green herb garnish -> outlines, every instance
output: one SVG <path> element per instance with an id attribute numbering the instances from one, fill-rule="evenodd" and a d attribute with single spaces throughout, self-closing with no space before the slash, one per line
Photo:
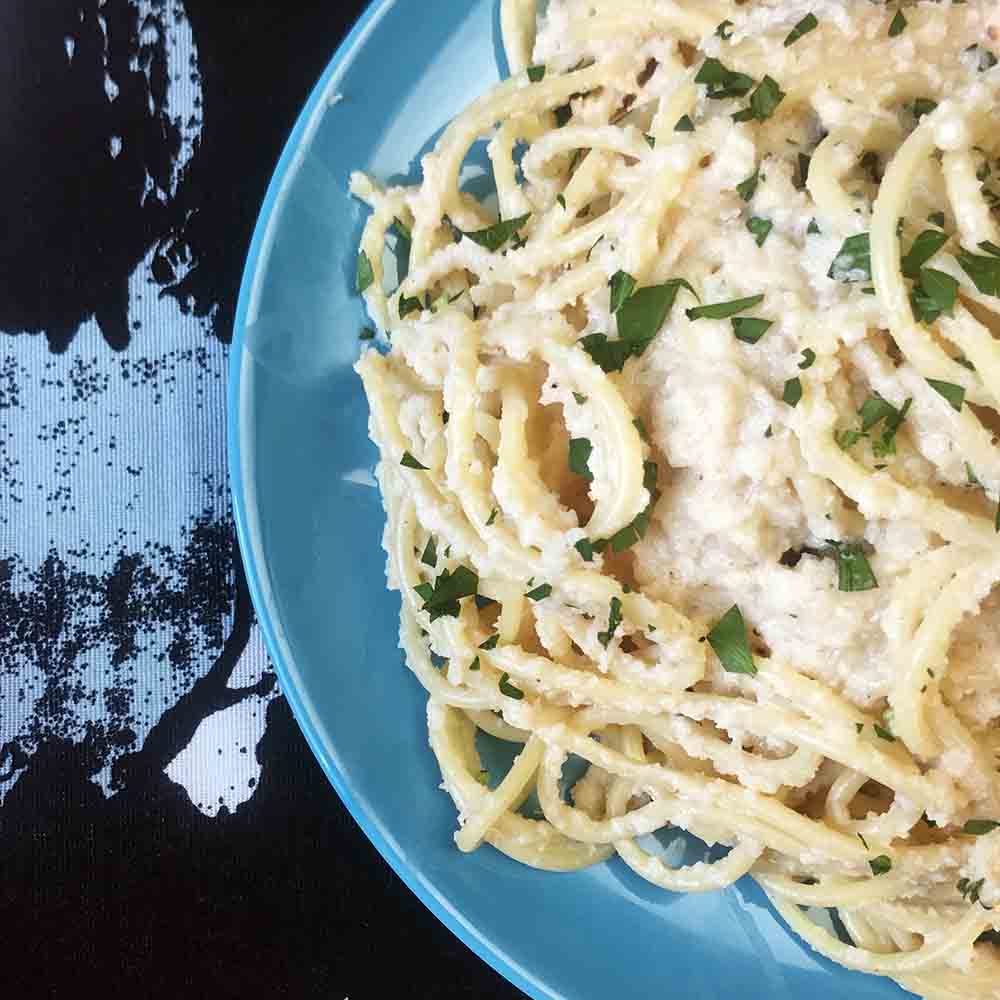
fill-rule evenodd
<path id="1" fill-rule="evenodd" d="M 763 293 L 755 296 L 719 303 L 702 305 L 685 310 L 687 317 L 693 321 L 701 319 L 726 319 L 746 310 L 751 309 L 763 302 Z"/>
<path id="2" fill-rule="evenodd" d="M 589 439 L 583 438 L 572 438 L 569 443 L 568 461 L 570 470 L 591 482 L 594 478 L 588 465 L 592 450 L 592 445 Z"/>
<path id="3" fill-rule="evenodd" d="M 838 570 L 838 590 L 842 592 L 860 592 L 878 588 L 877 580 L 864 553 L 861 542 L 842 542 L 830 541 L 836 555 Z"/>
<path id="4" fill-rule="evenodd" d="M 535 83 L 539 82 L 544 78 L 546 71 L 546 67 L 543 65 L 535 65 L 527 67 L 527 75 L 530 82 Z"/>
<path id="5" fill-rule="evenodd" d="M 686 279 L 677 278 L 660 285 L 644 287 L 633 293 L 619 308 L 617 314 L 617 326 L 620 339 L 627 344 L 632 355 L 637 357 L 641 355 L 651 342 L 663 324 L 673 305 L 679 290 L 684 288 L 697 298 L 697 294 Z"/>
<path id="6" fill-rule="evenodd" d="M 811 367 L 814 363 L 816 359 L 816 353 L 810 348 L 806 348 L 801 351 L 803 359 L 797 366 L 800 370 L 805 370 Z"/>
<path id="7" fill-rule="evenodd" d="M 707 639 L 725 670 L 731 672 L 756 675 L 757 671 L 749 646 L 745 622 L 738 606 L 733 605 L 707 635 Z"/>
<path id="8" fill-rule="evenodd" d="M 982 819 L 969 819 L 963 826 L 963 832 L 967 834 L 976 836 L 987 834 L 1000 827 L 1000 822 Z"/>
<path id="9" fill-rule="evenodd" d="M 951 276 L 939 270 L 925 267 L 921 269 L 919 281 L 913 287 L 910 301 L 916 320 L 925 323 L 933 323 L 942 313 L 950 315 L 956 302 L 959 285 L 958 281 Z"/>
<path id="10" fill-rule="evenodd" d="M 458 617 L 460 610 L 459 600 L 476 595 L 479 580 L 477 574 L 468 568 L 460 565 L 452 572 L 446 569 L 439 575 L 433 585 L 424 582 L 413 589 L 424 599 L 422 610 L 429 612 L 431 622 L 441 617 Z"/>
<path id="11" fill-rule="evenodd" d="M 802 397 L 802 386 L 800 378 L 795 377 L 787 380 L 784 384 L 782 398 L 783 402 L 793 407 L 797 406 Z"/>
<path id="12" fill-rule="evenodd" d="M 789 47 L 796 42 L 806 34 L 814 30 L 818 27 L 818 21 L 814 14 L 809 13 L 800 20 L 784 40 L 784 47 Z"/>
<path id="13" fill-rule="evenodd" d="M 421 563 L 435 569 L 437 563 L 437 557 L 435 541 L 433 536 L 429 536 L 425 548 L 421 557 Z"/>
<path id="14" fill-rule="evenodd" d="M 744 96 L 750 91 L 754 84 L 753 78 L 744 74 L 732 71 L 727 68 L 717 59 L 710 57 L 704 61 L 695 78 L 694 83 L 707 85 L 707 97 L 711 99 L 721 99 Z"/>
<path id="15" fill-rule="evenodd" d="M 965 391 L 964 387 L 951 383 L 934 379 L 926 379 L 927 383 L 947 401 L 953 409 L 960 412 L 965 398 Z"/>
<path id="16" fill-rule="evenodd" d="M 760 173 L 759 166 L 752 175 L 736 186 L 737 192 L 743 201 L 747 202 L 751 201 L 757 189 Z"/>
<path id="17" fill-rule="evenodd" d="M 612 313 L 616 313 L 635 290 L 636 282 L 633 276 L 619 269 L 610 280 L 610 308 Z"/>
<path id="18" fill-rule="evenodd" d="M 408 451 L 404 451 L 403 455 L 399 465 L 412 469 L 427 471 L 428 467 L 422 464 Z"/>
<path id="19" fill-rule="evenodd" d="M 463 235 L 492 252 L 498 250 L 520 230 L 527 222 L 530 217 L 530 213 L 510 220 L 500 221 L 484 229 L 471 232 L 462 232 Z"/>
<path id="20" fill-rule="evenodd" d="M 576 542 L 574 547 L 586 562 L 592 562 L 595 550 L 593 545 L 588 539 L 584 538 Z"/>
<path id="21" fill-rule="evenodd" d="M 881 855 L 869 860 L 869 865 L 874 876 L 884 875 L 890 871 L 892 867 L 891 859 L 885 855 Z"/>
<path id="22" fill-rule="evenodd" d="M 909 251 L 901 260 L 901 267 L 904 275 L 912 279 L 918 279 L 922 266 L 933 257 L 949 239 L 948 234 L 940 231 L 927 229 L 923 231 L 914 241 Z"/>
<path id="23" fill-rule="evenodd" d="M 602 646 L 607 648 L 622 620 L 622 604 L 619 598 L 612 597 L 610 603 L 609 619 L 607 630 L 602 632 L 598 633 L 598 639 Z"/>
<path id="24" fill-rule="evenodd" d="M 762 247 L 773 227 L 773 222 L 759 217 L 751 217 L 747 222 L 747 229 L 754 237 L 758 246 Z"/>
<path id="25" fill-rule="evenodd" d="M 524 697 L 524 693 L 518 688 L 510 683 L 510 675 L 505 671 L 501 676 L 499 680 L 498 686 L 501 693 L 506 696 L 516 700 L 520 700 Z"/>
<path id="26" fill-rule="evenodd" d="M 499 633 L 495 633 L 490 636 L 482 643 L 480 644 L 478 648 L 485 651 L 490 651 L 496 648 L 499 641 Z"/>
<path id="27" fill-rule="evenodd" d="M 684 115 L 676 122 L 674 129 L 675 132 L 692 132 L 696 129 L 693 122 L 689 115 Z"/>
<path id="28" fill-rule="evenodd" d="M 552 592 L 552 586 L 546 583 L 538 586 L 533 589 L 528 591 L 525 595 L 528 599 L 537 602 L 547 598 Z"/>
<path id="29" fill-rule="evenodd" d="M 742 342 L 750 344 L 756 344 L 766 332 L 773 323 L 773 321 L 762 319 L 746 317 L 733 317 L 731 321 L 735 337 Z"/>
<path id="30" fill-rule="evenodd" d="M 363 341 L 368 341 L 374 339 L 376 335 L 374 329 L 367 327 L 362 329 L 359 335 L 359 339 Z"/>
<path id="31" fill-rule="evenodd" d="M 959 264 L 975 285 L 978 291 L 985 295 L 1000 297 L 1000 257 L 994 256 L 980 256 L 963 251 L 955 256 Z"/>
<path id="32" fill-rule="evenodd" d="M 360 251 L 357 259 L 356 278 L 356 288 L 358 293 L 362 293 L 374 282 L 374 271 L 370 259 L 365 251 Z"/>
<path id="33" fill-rule="evenodd" d="M 871 280 L 870 239 L 869 233 L 863 233 L 847 238 L 844 242 L 839 252 L 832 263 L 828 273 L 829 278 L 846 283 Z"/>
<path id="34" fill-rule="evenodd" d="M 908 22 L 901 10 L 897 10 L 890 24 L 888 31 L 889 37 L 896 37 L 903 33 L 907 26 Z"/>

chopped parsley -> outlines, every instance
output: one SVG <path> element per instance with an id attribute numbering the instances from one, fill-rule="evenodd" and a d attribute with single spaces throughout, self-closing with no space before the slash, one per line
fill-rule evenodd
<path id="1" fill-rule="evenodd" d="M 524 697 L 524 693 L 517 687 L 510 683 L 510 673 L 504 672 L 499 679 L 498 686 L 501 694 L 516 700 L 520 700 Z"/>
<path id="2" fill-rule="evenodd" d="M 924 116 L 933 112 L 938 106 L 936 101 L 926 98 L 917 98 L 913 100 L 912 111 L 915 118 L 918 122 Z"/>
<path id="3" fill-rule="evenodd" d="M 610 538 L 610 543 L 614 552 L 623 552 L 644 537 L 648 529 L 649 513 L 661 495 L 657 487 L 658 470 L 656 463 L 647 460 L 644 464 L 644 472 L 643 485 L 651 497 L 646 508 L 636 516 L 632 523 L 622 529 Z M 595 550 L 599 550 L 595 543 Z"/>
<path id="4" fill-rule="evenodd" d="M 482 643 L 480 644 L 478 648 L 485 651 L 490 651 L 496 648 L 499 641 L 499 633 L 495 633 L 490 636 Z"/>
<path id="5" fill-rule="evenodd" d="M 376 334 L 372 328 L 367 327 L 362 329 L 359 335 L 359 339 L 363 341 L 368 341 L 374 339 Z"/>
<path id="6" fill-rule="evenodd" d="M 737 185 L 737 192 L 743 201 L 747 202 L 751 201 L 756 192 L 760 175 L 760 168 L 758 167 L 753 174 Z"/>
<path id="7" fill-rule="evenodd" d="M 694 82 L 700 84 L 705 84 L 707 88 L 707 97 L 711 99 L 721 99 L 744 96 L 750 91 L 754 84 L 753 78 L 745 74 L 731 71 L 715 58 L 709 57 L 704 62 L 695 77 Z"/>
<path id="8" fill-rule="evenodd" d="M 480 657 L 477 655 L 470 664 L 468 668 L 469 672 L 478 672 L 481 668 Z"/>
<path id="9" fill-rule="evenodd" d="M 589 539 L 584 538 L 576 542 L 574 547 L 586 562 L 592 562 L 595 550 L 593 545 Z"/>
<path id="10" fill-rule="evenodd" d="M 689 115 L 684 115 L 676 122 L 674 129 L 675 132 L 692 132 L 696 129 L 693 122 Z"/>
<path id="11" fill-rule="evenodd" d="M 407 468 L 426 471 L 428 467 L 422 464 L 408 451 L 404 451 L 403 455 L 400 462 L 400 465 Z"/>
<path id="12" fill-rule="evenodd" d="M 906 28 L 908 24 L 907 20 L 901 10 L 897 10 L 890 24 L 888 31 L 889 37 L 898 37 Z"/>
<path id="13" fill-rule="evenodd" d="M 809 223 L 807 229 L 807 234 L 820 234 L 821 232 L 820 228 L 815 218 L 812 218 Z"/>
<path id="14" fill-rule="evenodd" d="M 939 270 L 921 267 L 919 280 L 914 286 L 911 293 L 911 305 L 916 319 L 924 323 L 933 323 L 942 313 L 950 315 L 956 302 L 959 285 L 958 281 L 951 276 Z"/>
<path id="15" fill-rule="evenodd" d="M 464 236 L 481 246 L 492 252 L 499 249 L 514 236 L 527 222 L 530 217 L 530 213 L 508 220 L 500 221 L 484 229 L 471 232 L 461 232 Z"/>
<path id="16" fill-rule="evenodd" d="M 798 179 L 798 185 L 799 189 L 804 189 L 807 184 L 811 162 L 811 156 L 804 153 L 799 153 L 797 159 L 799 176 Z"/>
<path id="17" fill-rule="evenodd" d="M 763 246 L 773 227 L 773 222 L 759 217 L 751 217 L 747 222 L 747 229 L 754 237 L 759 248 Z"/>
<path id="18" fill-rule="evenodd" d="M 827 274 L 829 278 L 845 283 L 871 280 L 870 237 L 867 232 L 846 238 Z"/>
<path id="19" fill-rule="evenodd" d="M 543 65 L 536 65 L 527 67 L 527 75 L 530 82 L 535 83 L 542 81 L 546 72 L 546 67 Z"/>
<path id="20" fill-rule="evenodd" d="M 860 592 L 878 588 L 877 580 L 864 553 L 861 542 L 842 542 L 830 541 L 836 555 L 838 571 L 838 590 L 842 592 Z"/>
<path id="21" fill-rule="evenodd" d="M 967 834 L 976 836 L 987 834 L 1000 827 L 1000 822 L 991 820 L 977 819 L 969 819 L 963 826 L 963 832 Z"/>
<path id="22" fill-rule="evenodd" d="M 787 380 L 784 384 L 782 398 L 783 402 L 793 407 L 797 406 L 802 397 L 802 386 L 800 378 L 795 377 Z"/>
<path id="23" fill-rule="evenodd" d="M 695 291 L 685 279 L 677 278 L 660 285 L 641 288 L 626 299 L 617 312 L 617 326 L 620 339 L 628 345 L 632 355 L 639 357 L 652 341 L 664 322 L 673 305 L 679 290 L 684 288 L 697 298 Z"/>
<path id="24" fill-rule="evenodd" d="M 412 297 L 401 296 L 398 303 L 398 314 L 401 321 L 408 315 L 413 312 L 422 312 L 424 305 L 418 296 Z"/>
<path id="25" fill-rule="evenodd" d="M 867 435 L 859 431 L 851 429 L 845 429 L 845 430 L 834 433 L 834 438 L 841 450 L 847 451 L 856 444 L 862 437 L 866 437 Z"/>
<path id="26" fill-rule="evenodd" d="M 763 302 L 763 293 L 750 297 L 719 303 L 702 305 L 685 310 L 687 317 L 693 321 L 701 319 L 726 319 L 746 310 L 751 309 Z"/>
<path id="27" fill-rule="evenodd" d="M 397 231 L 400 237 L 407 242 L 412 242 L 412 232 L 398 217 L 394 217 L 393 222 L 393 226 Z"/>
<path id="28" fill-rule="evenodd" d="M 633 276 L 622 270 L 617 270 L 610 280 L 610 308 L 612 313 L 616 313 L 634 292 L 636 287 L 636 281 Z"/>
<path id="29" fill-rule="evenodd" d="M 971 254 L 964 250 L 955 256 L 959 264 L 975 285 L 978 291 L 985 295 L 1000 297 L 1000 256 L 986 256 Z"/>
<path id="30" fill-rule="evenodd" d="M 606 648 L 613 638 L 615 633 L 622 621 L 622 603 L 618 597 L 612 597 L 610 603 L 609 617 L 607 630 L 598 634 L 598 639 L 602 646 Z"/>
<path id="31" fill-rule="evenodd" d="M 421 609 L 428 612 L 432 622 L 441 617 L 458 617 L 460 610 L 459 600 L 476 595 L 479 580 L 477 574 L 468 568 L 460 565 L 452 572 L 446 569 L 439 575 L 433 585 L 429 583 L 422 583 L 413 589 L 425 600 Z"/>
<path id="32" fill-rule="evenodd" d="M 776 81 L 767 74 L 751 95 L 749 111 L 752 117 L 759 121 L 764 121 L 772 116 L 786 95 L 780 88 Z"/>
<path id="33" fill-rule="evenodd" d="M 858 412 L 862 419 L 862 431 L 866 433 L 876 426 L 880 421 L 884 421 L 881 439 L 872 446 L 876 457 L 881 458 L 895 453 L 895 436 L 913 402 L 909 397 L 899 410 L 878 395 L 868 398 L 862 405 Z"/>
<path id="34" fill-rule="evenodd" d="M 937 392 L 957 411 L 961 411 L 965 396 L 965 391 L 964 387 L 951 383 L 934 379 L 926 379 L 927 383 Z"/>
<path id="35" fill-rule="evenodd" d="M 578 405 L 584 405 L 588 401 L 588 397 L 585 395 L 574 391 L 572 394 L 574 399 Z"/>
<path id="36" fill-rule="evenodd" d="M 374 271 L 370 260 L 366 252 L 362 250 L 358 254 L 356 273 L 356 288 L 358 293 L 362 293 L 374 282 Z"/>
<path id="37" fill-rule="evenodd" d="M 557 195 L 556 201 L 565 211 L 567 207 L 566 202 L 564 197 L 561 193 Z"/>
<path id="38" fill-rule="evenodd" d="M 774 322 L 764 319 L 745 317 L 733 317 L 731 321 L 735 337 L 742 342 L 750 344 L 756 344 Z"/>
<path id="39" fill-rule="evenodd" d="M 542 584 L 527 592 L 525 596 L 529 599 L 536 602 L 540 601 L 550 596 L 553 590 L 551 584 Z"/>
<path id="40" fill-rule="evenodd" d="M 734 27 L 734 22 L 728 19 L 726 19 L 718 25 L 715 31 L 715 35 L 725 40 L 729 40 L 732 35 L 732 30 Z"/>
<path id="41" fill-rule="evenodd" d="M 592 451 L 592 444 L 588 438 L 573 438 L 569 440 L 568 460 L 569 468 L 574 473 L 590 481 L 594 478 L 588 464 Z"/>
<path id="42" fill-rule="evenodd" d="M 924 264 L 934 256 L 949 239 L 948 234 L 941 231 L 928 229 L 923 231 L 914 241 L 909 251 L 901 260 L 901 266 L 904 276 L 913 279 L 917 279 Z"/>
<path id="43" fill-rule="evenodd" d="M 816 359 L 816 354 L 814 350 L 810 348 L 806 348 L 801 351 L 803 359 L 798 365 L 799 370 L 805 370 L 811 367 L 814 363 Z"/>
<path id="44" fill-rule="evenodd" d="M 707 635 L 707 639 L 724 669 L 728 672 L 756 675 L 757 671 L 749 645 L 745 623 L 739 607 L 734 604 L 723 616 Z"/>
<path id="45" fill-rule="evenodd" d="M 945 214 L 941 210 L 930 214 L 927 221 L 941 228 L 945 227 Z"/>
<path id="46" fill-rule="evenodd" d="M 648 434 L 644 423 L 641 417 L 636 417 L 632 422 L 638 433 L 641 440 L 648 443 Z"/>
<path id="47" fill-rule="evenodd" d="M 492 508 L 490 516 L 485 523 L 485 526 L 489 527 L 494 524 L 498 513 L 498 508 Z"/>
<path id="48" fill-rule="evenodd" d="M 878 723 L 874 723 L 873 726 L 875 733 L 878 737 L 889 742 L 895 742 L 896 739 L 892 732 Z"/>
<path id="49" fill-rule="evenodd" d="M 810 12 L 799 21 L 784 40 L 784 47 L 789 47 L 794 44 L 805 35 L 818 27 L 818 21 L 814 14 Z"/>
<path id="50" fill-rule="evenodd" d="M 990 254 L 994 256 L 1000 257 L 1000 247 L 990 241 L 983 241 L 978 244 L 979 248 L 985 250 Z"/>
<path id="51" fill-rule="evenodd" d="M 630 345 L 621 340 L 610 340 L 604 333 L 593 333 L 582 338 L 579 342 L 583 349 L 605 373 L 621 372 L 625 362 L 632 354 Z"/>
<path id="52" fill-rule="evenodd" d="M 972 904 L 979 902 L 981 891 L 985 883 L 985 878 L 980 878 L 978 881 L 974 882 L 966 878 L 958 880 L 956 887 L 962 897 L 967 899 Z"/>
<path id="53" fill-rule="evenodd" d="M 435 541 L 433 536 L 429 536 L 420 561 L 424 564 L 432 568 L 436 568 L 437 562 L 437 557 Z"/>
<path id="54" fill-rule="evenodd" d="M 892 866 L 891 859 L 885 855 L 879 855 L 879 856 L 869 860 L 869 865 L 874 876 L 878 876 L 886 874 L 891 870 Z"/>

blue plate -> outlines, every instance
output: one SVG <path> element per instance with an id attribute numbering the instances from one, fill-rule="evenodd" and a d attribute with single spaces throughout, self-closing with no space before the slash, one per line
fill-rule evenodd
<path id="1" fill-rule="evenodd" d="M 647 885 L 617 860 L 578 874 L 543 873 L 521 866 L 487 846 L 470 856 L 454 848 L 455 813 L 426 740 L 424 692 L 405 667 L 397 643 L 398 596 L 386 592 L 381 537 L 384 518 L 371 473 L 377 456 L 367 437 L 367 405 L 353 367 L 365 318 L 353 286 L 356 250 L 365 212 L 347 193 L 349 172 L 361 166 L 384 179 L 417 179 L 417 160 L 448 120 L 499 77 L 495 0 L 384 0 L 374 3 L 341 46 L 298 119 L 270 185 L 246 265 L 232 350 L 229 401 L 230 472 L 239 534 L 254 601 L 280 681 L 312 750 L 354 817 L 401 878 L 456 935 L 522 990 L 537 998 L 759 998 L 883 998 L 904 996 L 891 982 L 842 970 L 819 958 L 785 929 L 750 880 L 725 893 L 680 897 Z"/>

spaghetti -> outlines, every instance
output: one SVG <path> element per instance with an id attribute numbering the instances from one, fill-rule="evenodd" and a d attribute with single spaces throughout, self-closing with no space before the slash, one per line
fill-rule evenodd
<path id="1" fill-rule="evenodd" d="M 552 0 L 538 19 L 532 2 L 504 0 L 501 22 L 513 74 L 451 123 L 424 162 L 420 186 L 385 188 L 357 173 L 351 191 L 371 207 L 358 258 L 358 288 L 390 349 L 366 351 L 357 366 L 368 397 L 385 509 L 389 585 L 402 593 L 401 647 L 427 693 L 430 742 L 459 815 L 458 848 L 470 852 L 485 843 L 533 867 L 572 871 L 617 855 L 640 876 L 671 891 L 715 891 L 751 873 L 789 926 L 819 952 L 849 967 L 883 975 L 928 998 L 1000 997 L 1000 968 L 990 936 L 1000 928 L 1000 643 L 1000 511 L 1000 252 L 997 106 L 1000 11 L 994 2 L 926 3 L 891 9 L 839 0 L 746 3 Z M 645 837 L 673 825 L 731 851 L 720 860 L 672 868 Z M 469 152 L 486 137 L 497 203 L 476 201 L 460 183 Z M 506 777 L 486 779 L 475 741 L 479 731 L 522 746 Z M 409 250 L 407 277 L 388 294 L 386 238 Z M 806 907 L 836 908 L 846 935 L 836 937 L 811 919 Z M 587 763 L 586 773 L 564 794 L 564 767 L 571 754 Z M 534 791 L 545 818 L 531 819 L 520 807 Z"/>

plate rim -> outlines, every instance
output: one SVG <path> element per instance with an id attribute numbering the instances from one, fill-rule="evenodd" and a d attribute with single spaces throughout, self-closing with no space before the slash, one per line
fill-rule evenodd
<path id="1" fill-rule="evenodd" d="M 535 1000 L 564 1000 L 563 993 L 556 993 L 510 961 L 476 926 L 467 921 L 385 837 L 371 813 L 351 792 L 344 773 L 327 754 L 276 631 L 277 614 L 265 592 L 255 556 L 255 532 L 250 523 L 247 481 L 243 473 L 244 461 L 242 403 L 246 386 L 242 375 L 246 353 L 246 328 L 257 277 L 267 263 L 268 232 L 281 206 L 282 194 L 297 164 L 300 146 L 311 128 L 316 111 L 327 102 L 331 81 L 344 69 L 380 19 L 396 5 L 396 0 L 370 0 L 330 59 L 299 112 L 272 173 L 254 227 L 241 278 L 229 352 L 226 397 L 226 435 L 229 488 L 238 543 L 247 584 L 268 655 L 274 665 L 283 694 L 310 749 L 343 804 L 377 851 L 411 892 L 457 938 L 511 984 Z"/>

